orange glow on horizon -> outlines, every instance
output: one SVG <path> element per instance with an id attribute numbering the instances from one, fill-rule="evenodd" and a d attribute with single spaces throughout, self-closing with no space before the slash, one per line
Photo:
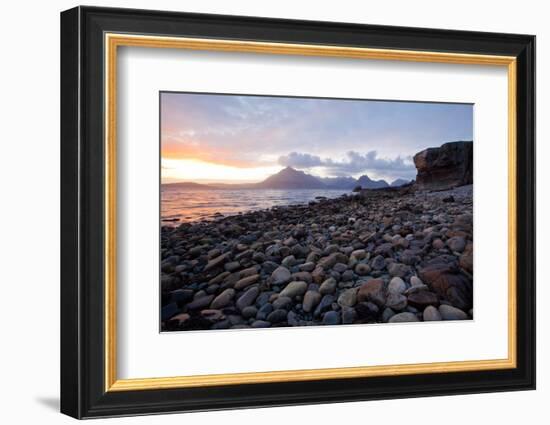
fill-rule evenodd
<path id="1" fill-rule="evenodd" d="M 259 182 L 281 170 L 283 167 L 277 165 L 273 166 L 239 167 L 231 164 L 226 161 L 223 164 L 195 159 L 176 159 L 169 157 L 165 157 L 163 150 L 162 165 L 162 183 L 175 182 L 234 183 L 246 183 Z"/>

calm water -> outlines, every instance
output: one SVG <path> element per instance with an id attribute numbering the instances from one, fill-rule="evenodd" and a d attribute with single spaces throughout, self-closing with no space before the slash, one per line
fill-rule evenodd
<path id="1" fill-rule="evenodd" d="M 335 198 L 351 191 L 343 190 L 326 190 L 306 189 L 284 190 L 265 190 L 247 189 L 237 190 L 215 189 L 202 190 L 161 187 L 161 216 L 163 225 L 176 225 L 180 223 L 200 220 L 204 219 L 211 220 L 216 218 L 215 213 L 225 216 L 234 215 L 243 212 L 270 208 L 275 206 L 305 204 L 317 197 Z"/>

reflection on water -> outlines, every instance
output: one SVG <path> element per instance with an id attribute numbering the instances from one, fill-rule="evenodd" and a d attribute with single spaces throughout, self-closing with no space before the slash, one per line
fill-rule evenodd
<path id="1" fill-rule="evenodd" d="M 176 225 L 183 222 L 199 221 L 203 219 L 212 220 L 219 216 L 233 215 L 243 212 L 270 208 L 276 206 L 302 204 L 308 203 L 318 197 L 335 198 L 350 192 L 345 190 L 328 190 L 306 189 L 282 190 L 258 189 L 242 189 L 238 190 L 216 189 L 199 189 L 168 188 L 161 186 L 161 216 L 163 225 Z"/>

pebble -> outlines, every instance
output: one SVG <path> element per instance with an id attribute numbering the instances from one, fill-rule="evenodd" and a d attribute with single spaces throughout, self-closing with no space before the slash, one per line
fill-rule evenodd
<path id="1" fill-rule="evenodd" d="M 410 281 L 411 286 L 420 286 L 424 285 L 424 284 L 421 279 L 416 276 L 411 276 Z"/>
<path id="2" fill-rule="evenodd" d="M 366 301 L 371 301 L 376 304 L 380 306 L 384 305 L 386 300 L 384 284 L 383 280 L 379 279 L 373 279 L 363 284 L 362 284 L 358 291 L 357 298 L 359 302 Z"/>
<path id="3" fill-rule="evenodd" d="M 387 288 L 388 292 L 401 294 L 405 292 L 407 290 L 407 286 L 405 282 L 399 277 L 393 277 L 390 281 Z"/>
<path id="4" fill-rule="evenodd" d="M 292 299 L 290 297 L 286 296 L 280 296 L 275 300 L 274 300 L 272 304 L 274 309 L 281 309 L 288 310 L 292 307 L 293 303 Z"/>
<path id="5" fill-rule="evenodd" d="M 394 315 L 387 321 L 390 323 L 413 322 L 418 322 L 419 320 L 415 314 L 408 312 L 403 312 Z"/>
<path id="6" fill-rule="evenodd" d="M 242 311 L 245 307 L 251 306 L 255 301 L 260 292 L 259 287 L 255 286 L 250 288 L 244 292 L 244 294 L 239 297 L 236 303 L 237 308 Z"/>
<path id="7" fill-rule="evenodd" d="M 231 288 L 228 288 L 215 298 L 213 300 L 210 306 L 213 309 L 219 309 L 224 307 L 228 305 L 232 300 L 235 295 L 235 290 Z"/>
<path id="8" fill-rule="evenodd" d="M 316 265 L 314 262 L 307 262 L 298 266 L 300 271 L 305 272 L 311 272 L 315 269 Z"/>
<path id="9" fill-rule="evenodd" d="M 260 276 L 260 275 L 256 274 L 251 276 L 245 277 L 239 280 L 235 283 L 234 288 L 238 290 L 241 290 L 257 282 Z"/>
<path id="10" fill-rule="evenodd" d="M 453 306 L 443 304 L 439 306 L 439 312 L 443 320 L 466 320 L 470 317 L 463 311 Z"/>
<path id="11" fill-rule="evenodd" d="M 353 324 L 355 321 L 357 317 L 357 313 L 355 309 L 351 307 L 343 307 L 341 312 L 342 318 L 342 323 L 345 324 Z"/>
<path id="12" fill-rule="evenodd" d="M 286 283 L 290 281 L 291 279 L 291 274 L 289 270 L 285 267 L 280 266 L 272 272 L 271 276 L 271 280 L 273 285 L 281 285 Z"/>
<path id="13" fill-rule="evenodd" d="M 232 272 L 235 271 L 241 267 L 240 263 L 238 261 L 235 261 L 227 263 L 224 265 L 224 269 L 228 272 Z"/>
<path id="14" fill-rule="evenodd" d="M 253 322 L 251 326 L 253 328 L 267 328 L 271 327 L 271 323 L 268 321 L 261 320 L 257 320 Z"/>
<path id="15" fill-rule="evenodd" d="M 321 293 L 314 290 L 309 290 L 305 293 L 302 304 L 302 308 L 304 311 L 308 313 L 313 311 L 315 307 L 319 304 L 320 301 L 322 296 Z"/>
<path id="16" fill-rule="evenodd" d="M 371 269 L 369 265 L 364 263 L 358 263 L 355 267 L 355 273 L 359 275 L 360 276 L 365 276 L 369 274 Z"/>
<path id="17" fill-rule="evenodd" d="M 426 321 L 439 321 L 443 320 L 441 315 L 436 307 L 430 305 L 430 306 L 426 307 L 423 312 L 423 320 Z"/>
<path id="18" fill-rule="evenodd" d="M 337 302 L 340 306 L 344 307 L 351 307 L 355 305 L 357 301 L 357 292 L 358 288 L 351 288 L 353 289 L 348 289 L 342 292 L 339 296 L 337 300 Z"/>
<path id="19" fill-rule="evenodd" d="M 268 316 L 274 309 L 272 304 L 269 303 L 262 306 L 262 307 L 258 309 L 258 314 L 257 312 L 256 318 L 260 320 L 266 320 Z"/>
<path id="20" fill-rule="evenodd" d="M 439 298 L 435 293 L 424 290 L 412 293 L 408 295 L 408 302 L 413 306 L 422 310 L 426 307 L 430 305 L 437 306 L 439 305 Z"/>
<path id="21" fill-rule="evenodd" d="M 248 306 L 243 308 L 241 311 L 242 316 L 246 319 L 252 318 L 256 317 L 258 310 L 255 306 L 250 305 Z"/>
<path id="22" fill-rule="evenodd" d="M 222 266 L 226 260 L 229 256 L 229 252 L 225 254 L 221 255 L 209 261 L 204 268 L 205 272 L 215 268 L 218 267 Z"/>
<path id="23" fill-rule="evenodd" d="M 339 273 L 342 273 L 346 271 L 348 267 L 346 264 L 340 263 L 338 263 L 333 266 L 333 270 Z"/>
<path id="24" fill-rule="evenodd" d="M 402 310 L 406 308 L 407 306 L 407 297 L 401 294 L 397 293 L 389 293 L 386 300 L 385 305 L 393 310 Z"/>
<path id="25" fill-rule="evenodd" d="M 403 278 L 409 274 L 411 270 L 409 266 L 404 264 L 398 263 L 393 263 L 388 266 L 388 271 L 391 276 L 395 276 Z"/>
<path id="26" fill-rule="evenodd" d="M 323 324 L 326 325 L 336 325 L 340 324 L 340 315 L 338 312 L 334 311 L 330 311 L 326 313 L 325 313 L 323 317 Z"/>
<path id="27" fill-rule="evenodd" d="M 335 299 L 333 295 L 328 294 L 323 296 L 323 297 L 317 306 L 314 312 L 314 316 L 318 317 L 319 316 L 326 311 L 332 308 L 332 304 L 334 303 Z"/>
<path id="28" fill-rule="evenodd" d="M 287 315 L 287 311 L 283 309 L 277 309 L 273 311 L 267 316 L 267 321 L 273 323 L 278 323 L 286 321 Z"/>
<path id="29" fill-rule="evenodd" d="M 378 255 L 372 259 L 371 264 L 371 268 L 375 270 L 381 270 L 385 268 L 385 266 L 386 266 L 384 257 L 380 255 Z"/>
<path id="30" fill-rule="evenodd" d="M 214 295 L 205 295 L 203 296 L 195 299 L 191 302 L 186 305 L 187 310 L 197 310 L 202 309 L 208 307 L 214 298 Z"/>
<path id="31" fill-rule="evenodd" d="M 306 292 L 307 288 L 307 283 L 302 281 L 295 281 L 288 283 L 286 287 L 281 291 L 280 296 L 286 296 L 290 298 L 293 298 L 297 296 L 302 295 Z"/>
<path id="32" fill-rule="evenodd" d="M 337 280 L 331 277 L 324 281 L 321 285 L 319 289 L 319 291 L 322 295 L 331 294 L 335 292 L 337 285 Z"/>
<path id="33" fill-rule="evenodd" d="M 446 245 L 454 252 L 463 252 L 466 246 L 466 242 L 464 238 L 459 236 L 454 236 L 447 240 Z"/>
<path id="34" fill-rule="evenodd" d="M 389 322 L 390 318 L 394 316 L 395 314 L 395 313 L 391 308 L 387 307 L 386 307 L 383 312 L 382 315 L 382 321 L 385 323 Z"/>

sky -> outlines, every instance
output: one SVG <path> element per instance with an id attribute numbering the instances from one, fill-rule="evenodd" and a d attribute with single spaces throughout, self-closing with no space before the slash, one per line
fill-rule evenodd
<path id="1" fill-rule="evenodd" d="M 390 182 L 398 178 L 413 179 L 417 173 L 411 158 L 418 152 L 429 147 L 436 147 L 446 142 L 473 139 L 473 105 L 462 104 L 282 97 L 161 92 L 161 168 L 162 182 L 231 183 L 259 182 L 287 166 L 321 177 L 353 176 L 358 177 L 365 174 L 374 179 L 383 178 Z"/>

